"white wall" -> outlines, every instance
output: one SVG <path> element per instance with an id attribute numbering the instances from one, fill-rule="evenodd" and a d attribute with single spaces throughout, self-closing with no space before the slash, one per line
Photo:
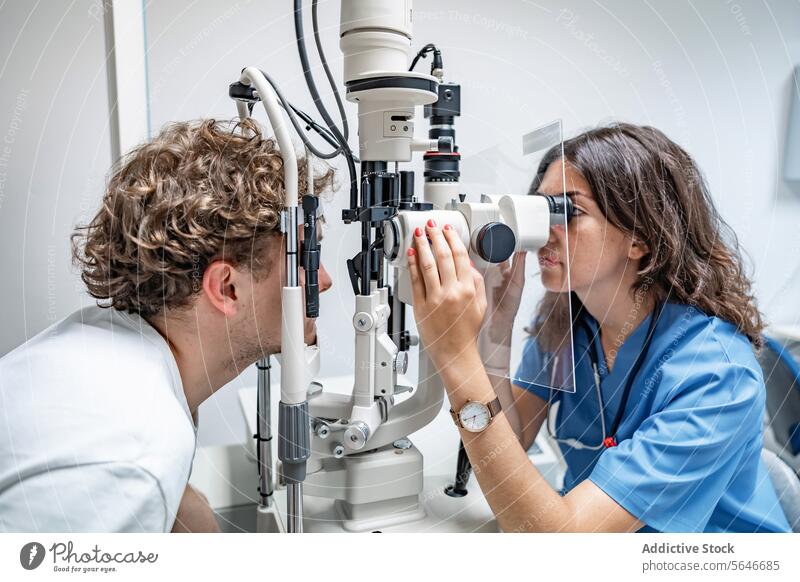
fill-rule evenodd
<path id="1" fill-rule="evenodd" d="M 97 207 L 105 174 L 110 163 L 109 141 L 106 125 L 107 97 L 106 88 L 103 21 L 97 5 L 90 2 L 33 3 L 15 0 L 0 5 L 0 264 L 3 273 L 0 294 L 0 355 L 5 353 L 78 307 L 84 292 L 72 274 L 68 238 L 74 223 L 90 218 Z"/>
<path id="2" fill-rule="evenodd" d="M 687 147 L 705 170 L 718 205 L 751 257 L 761 306 L 774 320 L 795 319 L 800 242 L 800 194 L 781 183 L 780 161 L 789 104 L 791 70 L 800 60 L 800 3 L 784 0 L 767 3 L 755 0 L 605 2 L 540 0 L 536 3 L 518 0 L 488 3 L 475 0 L 416 0 L 414 15 L 415 47 L 434 40 L 443 50 L 448 78 L 463 84 L 462 117 L 458 123 L 458 140 L 465 158 L 464 173 L 477 166 L 476 153 L 491 148 L 515 156 L 515 163 L 528 163 L 518 156 L 520 134 L 560 116 L 568 134 L 613 118 L 655 125 Z M 11 128 L 14 105 L 22 88 L 30 87 L 12 154 L 0 207 L 2 268 L 8 275 L 2 292 L 1 354 L 75 307 L 79 300 L 67 267 L 67 232 L 85 205 L 99 200 L 102 176 L 108 164 L 101 22 L 91 18 L 92 2 L 51 4 L 33 9 L 23 0 L 11 0 L 0 7 L 0 112 L 1 132 Z M 155 129 L 172 120 L 233 116 L 235 110 L 226 90 L 243 66 L 255 64 L 271 72 L 291 99 L 310 112 L 314 111 L 299 70 L 289 0 L 241 1 L 227 4 L 208 0 L 164 1 L 147 4 L 152 125 Z M 322 300 L 321 338 L 327 346 L 323 367 L 326 374 L 348 373 L 352 361 L 349 320 L 353 301 L 343 262 L 358 249 L 357 228 L 335 224 L 326 235 L 322 259 L 333 268 L 336 285 Z M 202 406 L 201 443 L 241 441 L 245 434 L 235 402 L 235 388 L 254 383 L 250 370 Z M 337 79 L 342 69 L 338 51 L 338 1 L 320 1 L 323 40 Z M 517 192 L 530 177 L 525 171 L 509 169 L 496 178 L 496 187 Z M 335 218 L 347 199 L 343 189 L 328 212 Z M 467 185 L 464 190 L 478 194 L 477 185 Z M 38 60 L 34 79 L 28 78 Z"/>

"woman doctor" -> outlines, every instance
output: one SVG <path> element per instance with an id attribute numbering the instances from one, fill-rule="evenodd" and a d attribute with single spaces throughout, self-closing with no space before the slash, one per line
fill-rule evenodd
<path id="1" fill-rule="evenodd" d="M 547 338 L 549 322 L 568 321 L 572 306 L 576 392 L 552 391 L 519 378 L 533 378 L 542 362 L 542 348 L 530 339 L 515 374 L 480 360 L 478 338 L 485 314 L 492 329 L 511 329 L 519 304 L 524 272 L 524 254 L 502 269 L 500 300 L 488 310 L 483 278 L 470 263 L 467 251 L 451 227 L 429 222 L 425 230 L 417 229 L 408 259 L 414 295 L 414 313 L 424 343 L 445 384 L 456 422 L 480 485 L 503 531 L 746 531 L 786 531 L 790 530 L 760 456 L 765 395 L 763 379 L 752 349 L 760 347 L 762 324 L 733 237 L 725 239 L 727 228 L 716 213 L 701 175 L 690 155 L 655 128 L 616 124 L 586 132 L 564 143 L 563 158 L 567 192 L 575 211 L 567 226 L 552 227 L 549 243 L 538 252 L 542 282 L 548 292 L 534 326 L 538 338 Z M 559 409 L 552 427 L 567 464 L 563 496 L 552 490 L 525 454 L 556 401 Z M 544 156 L 530 194 L 560 194 L 563 189 L 561 147 Z M 567 244 L 571 276 L 568 288 L 564 252 Z"/>

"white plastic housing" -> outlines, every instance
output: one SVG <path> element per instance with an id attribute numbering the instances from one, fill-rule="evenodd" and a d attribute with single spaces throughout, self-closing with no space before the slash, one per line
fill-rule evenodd
<path id="1" fill-rule="evenodd" d="M 462 185 L 458 182 L 429 182 L 425 181 L 423 188 L 423 201 L 433 204 L 434 208 L 438 210 L 443 209 L 450 209 L 453 202 L 458 203 L 459 197 L 459 190 Z"/>
<path id="2" fill-rule="evenodd" d="M 516 242 L 515 251 L 534 251 L 544 246 L 549 239 L 551 223 L 550 208 L 544 196 L 503 196 L 498 204 L 503 222 L 513 230 L 516 236 Z"/>
<path id="3" fill-rule="evenodd" d="M 433 210 L 431 211 L 401 211 L 391 221 L 394 225 L 387 223 L 384 229 L 384 251 L 391 257 L 390 264 L 394 267 L 407 267 L 407 250 L 412 245 L 414 230 L 418 227 L 424 230 L 429 219 L 433 219 L 440 228 L 448 224 L 452 226 L 461 238 L 465 246 L 469 246 L 469 225 L 464 215 L 460 212 L 449 210 Z M 396 248 L 396 257 L 391 255 Z"/>
<path id="4" fill-rule="evenodd" d="M 384 250 L 392 266 L 398 269 L 397 297 L 406 304 L 413 305 L 407 266 L 407 250 L 412 244 L 415 227 L 425 228 L 426 221 L 433 219 L 441 226 L 448 224 L 452 225 L 468 249 L 475 264 L 480 268 L 488 265 L 476 252 L 476 238 L 482 227 L 491 222 L 502 222 L 511 228 L 516 238 L 514 251 L 535 251 L 544 246 L 549 239 L 552 216 L 546 199 L 541 196 L 482 196 L 482 202 L 457 203 L 454 210 L 402 211 L 384 227 Z M 438 202 L 442 204 L 449 191 L 444 190 Z"/>
<path id="5" fill-rule="evenodd" d="M 430 219 L 435 220 L 440 227 L 450 224 L 460 236 L 463 243 L 469 248 L 470 233 L 469 226 L 465 217 L 462 213 L 456 211 L 438 210 L 430 211 L 402 211 L 384 227 L 384 234 L 385 240 L 384 249 L 392 267 L 398 268 L 398 282 L 397 297 L 404 303 L 412 305 L 412 293 L 408 271 L 407 252 L 413 243 L 413 233 L 417 227 L 425 229 L 426 222 Z"/>
<path id="6" fill-rule="evenodd" d="M 408 54 L 410 49 L 412 33 L 412 0 L 341 0 L 340 46 L 344 57 L 344 78 L 345 82 L 372 76 L 381 71 L 405 71 L 408 67 Z"/>
<path id="7" fill-rule="evenodd" d="M 281 156 L 283 161 L 283 169 L 285 189 L 284 206 L 289 207 L 297 206 L 298 192 L 298 169 L 296 155 L 291 137 L 289 133 L 282 109 L 274 90 L 257 67 L 248 67 L 241 73 L 240 80 L 243 84 L 254 86 L 266 111 L 280 149 Z M 237 103 L 238 112 L 242 118 L 247 116 L 246 106 Z"/>
<path id="8" fill-rule="evenodd" d="M 314 371 L 309 365 L 304 337 L 304 317 L 303 288 L 299 287 L 283 287 L 282 292 L 282 308 L 281 353 L 280 363 L 281 367 L 281 401 L 286 404 L 297 404 L 306 400 L 307 387 L 313 378 Z"/>
<path id="9" fill-rule="evenodd" d="M 342 0 L 341 9 L 340 47 L 343 54 L 343 71 L 345 84 L 368 79 L 413 79 L 410 83 L 396 83 L 392 86 L 348 87 L 347 101 L 358 103 L 359 127 L 359 157 L 364 161 L 387 161 L 408 162 L 412 157 L 415 107 L 435 102 L 438 97 L 435 87 L 437 78 L 421 73 L 408 71 L 411 48 L 411 0 Z"/>

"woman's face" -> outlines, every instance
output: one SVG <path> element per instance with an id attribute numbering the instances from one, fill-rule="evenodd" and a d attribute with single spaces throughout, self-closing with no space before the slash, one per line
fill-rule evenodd
<path id="1" fill-rule="evenodd" d="M 592 192 L 585 178 L 568 162 L 564 168 L 565 184 L 562 180 L 562 161 L 558 160 L 549 165 L 539 189 L 540 194 L 558 195 L 566 191 L 574 206 L 574 214 L 567 227 L 560 225 L 551 228 L 548 243 L 538 251 L 542 283 L 548 291 L 559 292 L 574 291 L 584 302 L 591 292 L 616 293 L 627 291 L 628 284 L 624 280 L 625 274 L 634 266 L 634 273 L 641 255 L 637 245 L 633 245 L 630 237 L 608 222 L 596 203 Z M 569 282 L 564 264 L 569 258 Z M 631 264 L 635 256 L 636 264 Z"/>

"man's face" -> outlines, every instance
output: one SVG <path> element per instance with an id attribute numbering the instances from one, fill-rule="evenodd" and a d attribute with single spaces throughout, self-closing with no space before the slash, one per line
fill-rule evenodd
<path id="1" fill-rule="evenodd" d="M 252 280 L 252 306 L 243 313 L 245 320 L 239 323 L 242 345 L 240 359 L 258 359 L 264 355 L 279 353 L 281 348 L 281 324 L 282 320 L 281 299 L 281 289 L 286 284 L 285 245 L 285 237 L 276 237 L 263 249 L 265 263 L 271 265 L 270 271 Z M 306 317 L 304 323 L 304 336 L 306 345 L 316 343 L 316 320 Z M 319 293 L 323 293 L 332 287 L 332 278 L 321 262 L 318 274 Z M 299 272 L 299 283 L 302 288 L 305 283 L 305 273 L 301 266 Z M 318 239 L 322 240 L 321 228 L 318 228 Z"/>

